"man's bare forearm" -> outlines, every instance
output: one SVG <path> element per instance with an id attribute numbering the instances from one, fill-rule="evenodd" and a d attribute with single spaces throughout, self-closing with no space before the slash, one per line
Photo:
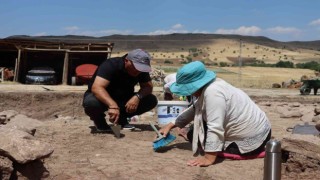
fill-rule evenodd
<path id="1" fill-rule="evenodd" d="M 142 98 L 152 93 L 153 89 L 153 86 L 151 81 L 146 83 L 140 84 L 140 90 L 138 92 L 139 94 Z"/>
<path id="2" fill-rule="evenodd" d="M 100 101 L 109 107 L 118 107 L 117 103 L 114 101 L 107 91 L 103 88 L 94 88 L 93 87 L 92 92 L 99 101 Z"/>
<path id="3" fill-rule="evenodd" d="M 145 88 L 141 88 L 138 92 L 140 96 L 144 97 L 152 93 L 153 88 L 151 87 L 143 87 Z"/>

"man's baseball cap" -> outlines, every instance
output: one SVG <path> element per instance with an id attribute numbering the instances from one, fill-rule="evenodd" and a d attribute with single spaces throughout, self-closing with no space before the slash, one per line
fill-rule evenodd
<path id="1" fill-rule="evenodd" d="M 127 57 L 126 57 L 127 59 L 132 61 L 134 65 L 134 66 L 138 71 L 143 72 L 151 72 L 151 67 L 150 63 L 151 57 L 149 53 L 141 49 L 136 49 L 128 53 Z"/>

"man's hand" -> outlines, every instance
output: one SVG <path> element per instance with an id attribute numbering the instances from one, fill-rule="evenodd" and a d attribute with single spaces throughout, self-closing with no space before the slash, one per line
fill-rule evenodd
<path id="1" fill-rule="evenodd" d="M 118 108 L 112 108 L 112 107 L 108 109 L 109 121 L 115 124 L 119 123 L 118 122 L 118 121 L 120 114 L 120 109 Z"/>
<path id="2" fill-rule="evenodd" d="M 126 104 L 125 106 L 126 108 L 126 112 L 128 113 L 132 113 L 136 112 L 137 109 L 139 104 L 140 100 L 135 94 Z"/>
<path id="3" fill-rule="evenodd" d="M 198 157 L 195 159 L 191 160 L 187 162 L 187 165 L 192 166 L 199 166 L 204 167 L 212 165 L 215 162 L 217 154 L 216 152 L 206 152 L 204 156 Z"/>

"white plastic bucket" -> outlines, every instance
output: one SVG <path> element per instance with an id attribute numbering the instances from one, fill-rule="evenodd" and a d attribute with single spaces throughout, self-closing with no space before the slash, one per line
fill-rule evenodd
<path id="1" fill-rule="evenodd" d="M 189 103 L 185 101 L 158 101 L 157 113 L 158 115 L 158 121 L 159 125 L 165 125 L 175 120 L 177 116 L 187 108 L 188 108 Z"/>

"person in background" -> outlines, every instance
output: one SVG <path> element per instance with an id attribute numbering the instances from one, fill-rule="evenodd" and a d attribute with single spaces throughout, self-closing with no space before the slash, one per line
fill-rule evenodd
<path id="1" fill-rule="evenodd" d="M 175 127 L 181 128 L 188 124 L 193 120 L 195 125 L 188 134 L 189 141 L 192 142 L 192 149 L 195 156 L 202 155 L 187 162 L 188 166 L 207 166 L 211 165 L 216 161 L 217 153 L 222 152 L 246 156 L 247 155 L 255 155 L 263 152 L 266 144 L 271 139 L 271 125 L 265 113 L 252 101 L 248 95 L 241 90 L 229 84 L 225 81 L 216 77 L 215 73 L 205 68 L 204 64 L 199 61 L 195 61 L 185 65 L 178 71 L 176 77 L 177 81 L 169 87 L 172 93 L 185 96 L 192 95 L 197 97 L 197 101 L 177 117 L 175 123 L 170 123 L 159 130 L 165 137 L 171 129 Z"/>
<path id="2" fill-rule="evenodd" d="M 170 87 L 175 81 L 176 83 L 176 74 L 178 73 L 174 73 L 167 75 L 164 79 L 164 84 L 165 82 L 164 89 L 164 100 L 173 100 L 174 98 L 174 94 L 170 91 Z M 192 98 L 191 96 L 180 96 L 179 99 L 181 101 L 187 101 L 191 104 L 193 99 L 193 101 L 195 101 L 194 96 L 192 100 Z"/>
<path id="3" fill-rule="evenodd" d="M 176 73 L 174 73 L 167 75 L 164 79 L 164 100 L 173 100 L 174 98 L 172 92 L 170 91 L 170 87 L 176 80 Z"/>
<path id="4" fill-rule="evenodd" d="M 151 57 L 148 52 L 141 49 L 136 49 L 121 57 L 110 58 L 103 62 L 97 69 L 88 85 L 88 90 L 85 92 L 83 102 L 84 111 L 90 118 L 93 122 L 98 132 L 107 132 L 112 130 L 107 123 L 105 117 L 105 110 L 108 113 L 110 122 L 121 125 L 123 129 L 134 129 L 135 127 L 129 124 L 127 118 L 135 115 L 139 115 L 152 109 L 157 105 L 157 98 L 152 93 L 153 87 L 149 72 L 151 71 L 150 61 Z M 134 92 L 134 86 L 139 83 L 140 87 L 138 92 Z"/>

